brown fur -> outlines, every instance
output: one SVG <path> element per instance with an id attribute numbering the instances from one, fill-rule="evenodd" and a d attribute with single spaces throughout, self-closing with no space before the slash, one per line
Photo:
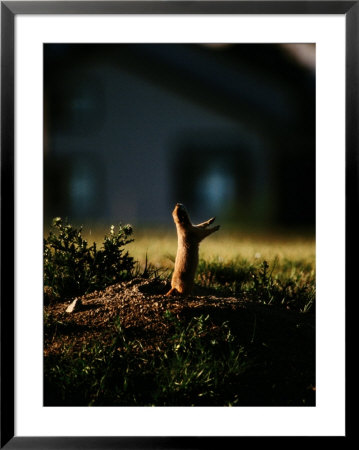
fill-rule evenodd
<path id="1" fill-rule="evenodd" d="M 198 225 L 193 225 L 185 208 L 182 204 L 177 203 L 172 213 L 173 218 L 177 229 L 178 243 L 177 253 L 175 262 L 175 266 L 172 278 L 170 291 L 165 295 L 187 295 L 191 293 L 193 287 L 195 274 L 198 265 L 199 243 L 207 236 L 218 230 L 219 226 L 207 228 L 216 218 L 212 218 Z"/>

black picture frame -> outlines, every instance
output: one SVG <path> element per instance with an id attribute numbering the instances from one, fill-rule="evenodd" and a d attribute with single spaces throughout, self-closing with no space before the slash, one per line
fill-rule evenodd
<path id="1" fill-rule="evenodd" d="M 346 25 L 346 233 L 346 301 L 350 292 L 354 292 L 355 267 L 353 257 L 358 248 L 358 220 L 351 212 L 358 204 L 358 175 L 359 135 L 358 131 L 359 113 L 359 1 L 335 1 L 91 1 L 1 1 L 1 191 L 1 401 L 1 436 L 0 447 L 8 449 L 93 449 L 138 448 L 142 449 L 173 448 L 198 448 L 226 446 L 231 447 L 239 445 L 238 437 L 109 437 L 27 437 L 14 435 L 15 410 L 14 403 L 14 283 L 15 279 L 14 268 L 14 151 L 14 47 L 15 17 L 19 14 L 302 14 L 330 14 L 345 15 Z M 350 437 L 349 422 L 347 421 L 345 438 Z M 346 326 L 346 342 L 350 340 Z"/>

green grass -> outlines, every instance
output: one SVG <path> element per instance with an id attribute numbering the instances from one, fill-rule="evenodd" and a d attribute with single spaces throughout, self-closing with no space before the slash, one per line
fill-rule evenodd
<path id="1" fill-rule="evenodd" d="M 245 313 L 239 320 L 217 321 L 209 315 L 201 314 L 186 320 L 179 320 L 168 312 L 163 319 L 171 323 L 170 334 L 156 348 L 148 350 L 143 344 L 143 340 L 134 338 L 117 320 L 104 334 L 86 342 L 80 350 L 74 350 L 71 345 L 64 345 L 60 354 L 51 354 L 44 359 L 44 390 L 46 406 L 311 406 L 315 405 L 314 335 L 300 320 L 290 326 L 280 318 L 253 316 Z M 44 324 L 48 338 L 65 324 L 57 324 L 50 320 Z"/>
<path id="2" fill-rule="evenodd" d="M 197 286 L 206 288 L 217 295 L 237 297 L 266 305 L 275 305 L 302 312 L 307 312 L 313 309 L 315 301 L 315 269 L 308 261 L 290 261 L 286 259 L 281 262 L 277 259 L 270 265 L 265 261 L 250 263 L 245 260 L 238 259 L 225 262 L 218 258 L 208 261 L 200 260 L 196 280 Z"/>
<path id="3" fill-rule="evenodd" d="M 212 404 L 235 405 L 238 401 L 238 397 L 232 388 L 238 381 L 238 377 L 247 370 L 251 363 L 248 359 L 243 348 L 237 344 L 226 323 L 217 328 L 215 334 L 211 329 L 211 322 L 208 316 L 195 317 L 185 326 L 168 312 L 165 315 L 165 320 L 170 321 L 173 328 L 173 335 L 162 347 L 153 352 L 145 351 L 139 341 L 127 337 L 126 332 L 121 326 L 120 322 L 116 322 L 111 330 L 113 337 L 111 344 L 103 347 L 97 339 L 88 343 L 77 353 L 72 352 L 70 347 L 65 348 L 60 357 L 49 357 L 45 359 L 45 381 L 46 405 L 53 405 L 139 406 L 204 405 Z M 51 323 L 47 328 L 55 325 Z"/>
<path id="4" fill-rule="evenodd" d="M 80 350 L 68 344 L 62 346 L 61 351 L 44 357 L 45 405 L 138 406 L 306 406 L 315 404 L 315 335 L 314 324 L 315 302 L 315 242 L 313 238 L 297 236 L 252 236 L 221 232 L 201 243 L 200 260 L 195 282 L 195 294 L 219 297 L 234 297 L 254 307 L 224 315 L 211 309 L 194 311 L 189 315 L 178 318 L 167 312 L 163 319 L 169 325 L 171 331 L 156 348 L 146 349 L 144 341 L 125 328 L 117 321 L 106 331 L 85 343 Z M 126 246 L 130 254 L 138 263 L 133 275 L 143 274 L 169 280 L 173 269 L 177 243 L 175 231 L 134 231 L 135 241 Z M 45 317 L 44 327 L 45 345 L 59 339 L 63 332 L 76 332 L 76 324 L 65 317 L 55 320 L 50 315 Z M 88 240 L 100 242 L 95 233 L 86 235 L 86 229 L 83 234 Z"/>

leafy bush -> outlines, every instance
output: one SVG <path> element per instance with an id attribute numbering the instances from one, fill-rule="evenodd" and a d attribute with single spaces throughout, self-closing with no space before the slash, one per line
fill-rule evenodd
<path id="1" fill-rule="evenodd" d="M 87 242 L 82 236 L 82 227 L 77 229 L 60 218 L 54 218 L 48 237 L 44 239 L 44 286 L 45 302 L 82 295 L 98 289 L 102 289 L 121 280 L 126 280 L 132 277 L 134 266 L 133 258 L 129 256 L 128 252 L 124 252 L 124 246 L 133 241 L 130 237 L 133 231 L 131 225 L 119 226 L 115 233 L 115 227 L 111 226 L 109 235 L 105 235 L 102 248 L 98 249 L 95 242 L 90 247 Z"/>

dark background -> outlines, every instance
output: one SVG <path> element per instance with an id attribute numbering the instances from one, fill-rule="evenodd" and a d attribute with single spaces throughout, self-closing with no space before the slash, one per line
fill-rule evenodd
<path id="1" fill-rule="evenodd" d="M 44 212 L 46 225 L 55 216 L 67 217 L 73 223 L 130 223 L 136 226 L 164 226 L 172 224 L 171 210 L 178 200 L 186 205 L 194 222 L 216 215 L 219 222 L 257 229 L 315 230 L 315 46 L 310 44 L 289 45 L 265 44 L 214 45 L 206 44 L 44 44 Z"/>

